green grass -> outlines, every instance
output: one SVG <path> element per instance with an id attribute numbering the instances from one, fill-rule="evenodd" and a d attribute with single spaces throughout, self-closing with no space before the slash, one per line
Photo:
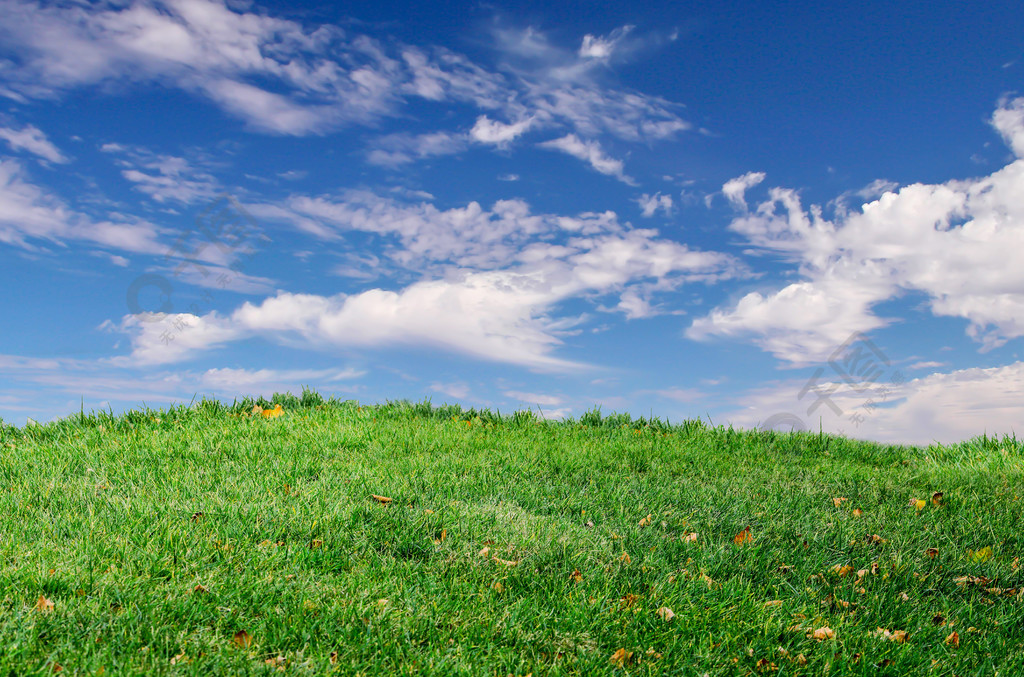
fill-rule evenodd
<path id="1" fill-rule="evenodd" d="M 165 674 L 686 675 L 809 674 L 906 675 L 1024 674 L 1024 616 L 1018 558 L 1024 447 L 1014 439 L 979 438 L 959 445 L 924 448 L 877 445 L 826 435 L 741 431 L 689 421 L 679 425 L 589 413 L 580 419 L 553 424 L 521 412 L 513 416 L 404 402 L 362 407 L 306 394 L 274 397 L 285 413 L 276 418 L 247 415 L 255 401 L 85 416 L 21 428 L 0 426 L 0 674 L 29 675 Z M 904 643 L 878 637 L 877 629 L 907 632 Z M 752 541 L 738 546 L 733 538 L 749 525 Z M 622 648 L 633 655 L 619 666 L 610 659 Z M 825 626 L 835 633 L 819 641 L 808 634 Z M 911 498 L 927 500 L 922 510 L 907 506 Z M 990 546 L 991 558 L 969 555 Z M 945 642 L 955 630 L 960 645 Z"/>

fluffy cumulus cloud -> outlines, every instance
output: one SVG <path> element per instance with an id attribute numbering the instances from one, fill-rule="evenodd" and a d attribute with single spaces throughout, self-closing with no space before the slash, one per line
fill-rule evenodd
<path id="1" fill-rule="evenodd" d="M 804 381 L 795 380 L 750 392 L 739 399 L 740 408 L 728 414 L 725 419 L 735 425 L 747 427 L 780 425 L 777 429 L 788 430 L 794 426 L 817 431 L 819 423 L 825 431 L 861 438 L 904 444 L 928 445 L 936 442 L 950 444 L 982 434 L 1009 435 L 1020 432 L 1020 422 L 1024 420 L 1024 404 L 1018 396 L 1024 386 L 1024 363 L 1016 362 L 1006 366 L 993 368 L 970 368 L 891 383 L 892 377 L 898 370 L 887 367 L 875 384 L 849 383 L 830 370 Z"/>
<path id="2" fill-rule="evenodd" d="M 476 203 L 443 211 L 428 203 L 412 204 L 354 191 L 340 198 L 293 198 L 289 206 L 296 218 L 314 220 L 332 232 L 361 231 L 395 242 L 382 251 L 394 264 L 429 273 L 428 278 L 396 290 L 370 289 L 359 293 L 328 296 L 281 292 L 258 303 L 245 303 L 230 314 L 126 316 L 115 328 L 132 336 L 132 354 L 118 359 L 133 364 L 160 364 L 186 361 L 201 352 L 254 336 L 316 347 L 406 345 L 431 346 L 478 358 L 551 371 L 575 369 L 582 365 L 553 355 L 566 331 L 571 331 L 579 319 L 558 314 L 558 305 L 569 299 L 622 295 L 621 311 L 632 317 L 651 313 L 647 299 L 655 293 L 674 289 L 687 282 L 712 281 L 741 273 L 740 265 L 728 255 L 694 250 L 680 243 L 660 238 L 655 230 L 634 229 L 620 223 L 613 213 L 586 213 L 571 217 L 532 213 L 525 202 L 505 199 L 486 209 Z"/>
<path id="3" fill-rule="evenodd" d="M 748 337 L 781 359 L 798 364 L 819 361 L 854 331 L 867 331 L 889 322 L 875 314 L 872 307 L 905 291 L 924 293 L 933 314 L 966 319 L 968 334 L 988 350 L 1024 333 L 1024 271 L 1016 259 L 1024 244 L 1024 143 L 1024 99 L 1002 102 L 991 121 L 1018 156 L 1013 162 L 985 177 L 934 184 L 916 184 L 890 189 L 858 210 L 840 210 L 829 220 L 818 206 L 804 207 L 795 191 L 775 187 L 755 209 L 747 209 L 743 193 L 761 177 L 749 174 L 726 185 L 726 194 L 741 213 L 729 226 L 755 246 L 797 263 L 801 280 L 776 290 L 750 292 L 731 307 L 719 308 L 694 322 L 687 335 L 697 339 L 718 336 Z"/>
<path id="4" fill-rule="evenodd" d="M 644 193 L 637 201 L 641 208 L 643 216 L 649 218 L 655 215 L 657 211 L 662 210 L 666 215 L 670 215 L 674 205 L 671 195 L 664 195 L 659 192 L 653 195 Z"/>

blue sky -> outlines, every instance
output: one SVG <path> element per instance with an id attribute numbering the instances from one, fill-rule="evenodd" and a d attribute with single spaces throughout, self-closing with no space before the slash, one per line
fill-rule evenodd
<path id="1" fill-rule="evenodd" d="M 369 403 L 408 397 L 509 411 L 530 407 L 550 417 L 577 416 L 594 406 L 675 421 L 694 416 L 739 426 L 802 426 L 876 440 L 925 444 L 1024 429 L 1024 267 L 1024 14 L 1016 2 L 711 3 L 352 3 L 321 5 L 184 0 L 42 3 L 0 0 L 0 283 L 0 417 L 17 425 L 97 408 L 126 408 L 312 389 Z"/>

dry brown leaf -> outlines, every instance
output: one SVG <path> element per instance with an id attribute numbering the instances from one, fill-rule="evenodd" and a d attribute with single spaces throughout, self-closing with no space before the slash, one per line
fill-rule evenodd
<path id="1" fill-rule="evenodd" d="M 491 558 L 496 563 L 511 567 L 517 566 L 519 563 L 519 561 L 504 560 L 495 556 Z"/>
<path id="2" fill-rule="evenodd" d="M 622 609 L 630 608 L 635 605 L 639 598 L 636 594 L 628 593 L 620 599 Z"/>
<path id="3" fill-rule="evenodd" d="M 208 594 L 210 591 L 208 587 L 202 584 L 198 584 L 192 589 L 193 594 Z"/>
<path id="4" fill-rule="evenodd" d="M 619 560 L 625 564 L 630 564 L 631 562 L 631 558 L 629 554 L 624 552 L 620 557 Z"/>
<path id="5" fill-rule="evenodd" d="M 933 494 L 931 499 L 933 504 L 936 506 L 941 506 L 943 503 L 943 492 L 939 491 L 934 493 Z"/>
<path id="6" fill-rule="evenodd" d="M 832 567 L 831 571 L 840 577 L 844 577 L 850 574 L 853 570 L 853 565 L 836 565 Z"/>
<path id="7" fill-rule="evenodd" d="M 573 582 L 578 583 L 582 582 L 583 578 L 579 570 L 575 568 L 573 572 L 570 576 L 570 580 Z"/>
<path id="8" fill-rule="evenodd" d="M 172 666 L 183 662 L 188 662 L 189 660 L 186 654 L 183 652 L 176 655 L 170 659 L 170 663 Z"/>
<path id="9" fill-rule="evenodd" d="M 657 614 L 663 621 L 668 622 L 672 620 L 675 616 L 675 614 L 669 607 L 663 606 L 657 610 Z"/>
<path id="10" fill-rule="evenodd" d="M 835 633 L 832 629 L 824 625 L 823 627 L 815 629 L 809 636 L 816 640 L 821 641 L 828 639 L 834 639 Z"/>
<path id="11" fill-rule="evenodd" d="M 378 495 L 374 494 L 371 494 L 371 498 L 375 501 L 382 504 L 390 504 L 393 500 L 392 498 Z"/>
<path id="12" fill-rule="evenodd" d="M 752 538 L 749 525 L 745 529 L 734 536 L 734 542 L 737 546 L 741 546 L 752 542 Z"/>
<path id="13" fill-rule="evenodd" d="M 851 514 L 855 517 L 861 517 L 863 514 L 863 510 L 859 508 L 857 508 L 853 510 Z"/>
<path id="14" fill-rule="evenodd" d="M 478 556 L 484 557 L 488 557 L 490 553 L 491 549 L 490 547 L 484 547 L 478 552 Z"/>
<path id="15" fill-rule="evenodd" d="M 842 503 L 848 500 L 846 497 L 835 497 L 831 499 L 833 503 L 836 508 L 840 507 Z"/>
<path id="16" fill-rule="evenodd" d="M 619 648 L 610 658 L 610 662 L 620 668 L 632 664 L 634 653 L 623 648 Z"/>
<path id="17" fill-rule="evenodd" d="M 875 634 L 884 640 L 900 643 L 905 643 L 907 639 L 908 633 L 902 630 L 891 631 L 880 627 L 876 630 Z"/>
<path id="18" fill-rule="evenodd" d="M 940 627 L 946 624 L 946 619 L 944 615 L 940 613 L 938 613 L 933 616 L 932 621 L 933 624 Z"/>
<path id="19" fill-rule="evenodd" d="M 638 524 L 639 528 L 644 528 L 651 524 L 652 518 L 652 514 L 648 514 L 648 515 L 640 520 Z"/>
<path id="20" fill-rule="evenodd" d="M 783 600 L 769 600 L 771 601 L 766 601 L 764 604 L 765 607 L 770 607 L 779 606 L 783 604 Z"/>
<path id="21" fill-rule="evenodd" d="M 329 661 L 331 665 L 333 665 L 337 664 L 338 658 L 338 652 L 333 650 L 329 656 Z"/>
<path id="22" fill-rule="evenodd" d="M 681 536 L 681 540 L 684 542 L 696 542 L 698 538 L 698 534 L 695 532 L 690 532 Z"/>
<path id="23" fill-rule="evenodd" d="M 954 647 L 958 647 L 960 643 L 960 639 L 958 634 L 955 630 L 951 633 L 945 638 L 944 643 Z"/>
<path id="24" fill-rule="evenodd" d="M 930 558 L 935 558 L 939 553 L 938 549 L 933 547 L 931 547 L 926 550 L 926 555 Z"/>
<path id="25" fill-rule="evenodd" d="M 240 648 L 247 648 L 251 646 L 253 640 L 250 634 L 244 630 L 240 630 L 233 635 L 233 643 Z"/>
<path id="26" fill-rule="evenodd" d="M 310 549 L 319 549 L 323 548 L 323 539 L 313 539 L 310 544 Z"/>
<path id="27" fill-rule="evenodd" d="M 43 595 L 40 595 L 35 604 L 34 610 L 43 613 L 49 613 L 55 610 L 54 602 Z"/>

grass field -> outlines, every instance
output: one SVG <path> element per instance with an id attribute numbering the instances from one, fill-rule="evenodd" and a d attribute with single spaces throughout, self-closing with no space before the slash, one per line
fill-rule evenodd
<path id="1" fill-rule="evenodd" d="M 597 414 L 559 423 L 406 402 L 362 407 L 305 394 L 260 401 L 226 406 L 210 401 L 169 410 L 75 416 L 45 425 L 0 428 L 0 675 L 174 674 L 677 675 L 923 675 L 1024 674 L 1024 572 L 1019 567 L 1024 447 L 1014 439 L 981 438 L 955 446 L 920 448 L 877 445 L 825 435 L 738 431 L 691 421 L 676 425 Z"/>

